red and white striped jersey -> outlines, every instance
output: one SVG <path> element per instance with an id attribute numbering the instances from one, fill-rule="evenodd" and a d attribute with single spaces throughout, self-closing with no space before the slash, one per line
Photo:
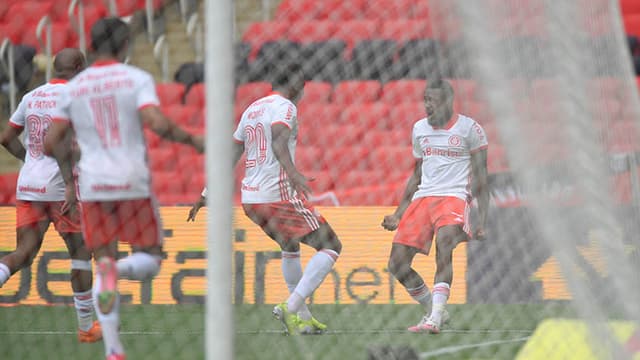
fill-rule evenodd
<path id="1" fill-rule="evenodd" d="M 24 128 L 24 136 L 23 141 L 26 151 L 25 162 L 19 173 L 16 192 L 16 199 L 28 201 L 63 201 L 65 193 L 65 184 L 58 165 L 55 159 L 44 155 L 43 150 L 44 137 L 52 121 L 52 116 L 61 104 L 61 97 L 67 85 L 65 80 L 54 79 L 49 82 L 33 90 L 25 95 L 10 119 L 9 125 L 20 129 Z"/>
<path id="2" fill-rule="evenodd" d="M 147 160 L 147 152 L 139 110 L 147 106 L 155 106 L 159 105 L 154 82 L 150 74 L 135 67 L 113 61 L 95 62 L 69 82 L 67 94 L 59 112 L 54 116 L 54 121 L 71 121 L 81 153 L 81 158 L 78 164 L 78 181 L 80 196 L 84 201 L 104 201 L 146 198 L 150 197 L 150 172 Z"/>
<path id="3" fill-rule="evenodd" d="M 252 103 L 243 113 L 237 128 L 233 134 L 234 140 L 244 144 L 246 157 L 245 166 L 245 176 L 242 181 L 241 189 L 242 197 L 242 203 L 272 203 L 291 199 L 295 197 L 295 192 L 289 184 L 287 176 L 276 158 L 272 148 L 272 134 L 271 127 L 275 124 L 283 124 L 291 129 L 291 135 L 288 141 L 288 147 L 294 162 L 298 128 L 297 123 L 297 108 L 291 101 L 275 92 Z"/>
<path id="4" fill-rule="evenodd" d="M 412 199 L 430 196 L 451 196 L 460 198 L 468 201 L 471 195 L 470 189 L 471 173 L 471 154 L 486 148 L 488 144 L 487 138 L 483 129 L 476 121 L 463 115 L 454 115 L 450 121 L 442 128 L 434 128 L 428 122 L 427 118 L 421 119 L 415 123 L 412 134 L 413 152 L 414 157 L 422 160 L 422 178 L 418 189 Z"/>

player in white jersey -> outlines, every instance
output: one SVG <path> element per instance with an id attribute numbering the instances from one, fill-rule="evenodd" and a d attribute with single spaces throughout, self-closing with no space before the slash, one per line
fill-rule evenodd
<path id="1" fill-rule="evenodd" d="M 95 62 L 69 82 L 67 93 L 58 112 L 53 115 L 53 123 L 45 140 L 45 150 L 61 160 L 70 157 L 68 148 L 57 146 L 73 126 L 81 153 L 78 165 L 78 183 L 83 221 L 83 230 L 87 247 L 93 251 L 97 265 L 94 286 L 94 302 L 102 328 L 107 360 L 118 360 L 126 358 L 119 337 L 119 298 L 117 287 L 117 277 L 141 281 L 150 279 L 159 272 L 162 253 L 162 229 L 157 207 L 151 192 L 151 179 L 143 130 L 144 124 L 164 138 L 192 146 L 200 152 L 204 151 L 204 138 L 187 133 L 162 114 L 151 75 L 139 69 L 119 62 L 126 55 L 129 39 L 129 27 L 118 18 L 104 18 L 95 23 L 91 31 L 92 46 L 96 55 Z M 130 243 L 133 254 L 116 262 L 118 240 Z"/>
<path id="2" fill-rule="evenodd" d="M 442 324 L 448 320 L 448 314 L 445 310 L 453 277 L 452 253 L 458 243 L 473 238 L 483 240 L 487 217 L 489 198 L 487 186 L 487 139 L 481 126 L 473 119 L 453 112 L 454 89 L 444 79 L 428 83 L 425 93 L 425 109 L 428 117 L 415 123 L 412 134 L 413 154 L 416 159 L 415 169 L 408 182 L 402 199 L 394 214 L 385 217 L 381 226 L 390 231 L 399 229 L 394 238 L 388 265 L 390 271 L 406 289 L 411 296 L 425 308 L 426 314 L 418 324 L 409 328 L 411 332 L 439 333 Z M 410 266 L 417 253 L 428 254 L 435 234 L 436 246 L 436 269 L 432 299 L 429 290 L 421 276 Z M 469 224 L 469 206 L 472 194 L 477 200 L 479 215 L 478 225 L 472 237 Z"/>
<path id="3" fill-rule="evenodd" d="M 55 159 L 44 155 L 43 150 L 43 140 L 51 122 L 53 112 L 60 104 L 61 95 L 68 81 L 85 67 L 84 55 L 78 49 L 64 49 L 57 54 L 54 62 L 55 78 L 25 95 L 9 121 L 9 125 L 0 136 L 0 142 L 11 154 L 24 161 L 17 182 L 16 200 L 17 219 L 16 223 L 17 243 L 16 250 L 0 259 L 0 287 L 15 273 L 21 269 L 30 266 L 40 248 L 49 225 L 53 223 L 56 229 L 65 242 L 71 258 L 71 283 L 74 294 L 74 302 L 78 320 L 78 338 L 80 342 L 96 342 L 102 338 L 99 322 L 93 320 L 91 254 L 84 246 L 81 230 L 79 213 L 75 208 L 75 190 L 72 177 L 71 162 L 58 165 Z M 17 138 L 25 129 L 24 146 Z"/>
<path id="4" fill-rule="evenodd" d="M 273 93 L 254 102 L 245 110 L 234 134 L 234 165 L 246 152 L 245 175 L 241 187 L 243 208 L 247 216 L 264 230 L 267 235 L 278 243 L 282 251 L 282 270 L 290 295 L 287 301 L 274 307 L 274 315 L 283 322 L 286 332 L 291 335 L 317 333 L 325 330 L 326 326 L 313 318 L 305 302 L 331 270 L 341 251 L 341 243 L 336 234 L 326 221 L 307 201 L 307 196 L 310 191 L 307 178 L 296 169 L 294 162 L 298 128 L 295 102 L 301 97 L 304 85 L 304 77 L 299 64 L 293 63 L 278 69 L 272 82 Z M 300 258 L 300 242 L 316 249 L 317 253 L 312 257 L 303 273 Z M 191 209 L 188 220 L 193 220 L 198 209 L 205 204 L 206 189 L 199 200 Z"/>

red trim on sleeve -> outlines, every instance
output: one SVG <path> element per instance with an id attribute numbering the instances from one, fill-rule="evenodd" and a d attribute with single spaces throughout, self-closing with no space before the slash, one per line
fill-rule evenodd
<path id="1" fill-rule="evenodd" d="M 233 138 L 234 142 L 238 143 L 239 144 L 244 144 L 244 141 L 237 139 L 234 137 Z"/>
<path id="2" fill-rule="evenodd" d="M 470 151 L 470 154 L 474 154 L 483 150 L 486 150 L 488 147 L 488 145 L 484 145 L 480 147 Z"/>
<path id="3" fill-rule="evenodd" d="M 52 122 L 57 123 L 62 123 L 69 124 L 70 122 L 70 120 L 65 118 L 54 118 L 53 117 Z"/>
<path id="4" fill-rule="evenodd" d="M 158 104 L 154 103 L 146 103 L 148 104 L 144 104 L 138 107 L 138 111 L 139 111 L 145 108 L 154 106 L 156 107 L 160 106 Z"/>
<path id="5" fill-rule="evenodd" d="M 14 123 L 10 121 L 8 122 L 9 126 L 14 127 L 12 128 L 18 129 L 20 130 L 24 128 L 25 127 Z"/>
<path id="6" fill-rule="evenodd" d="M 276 121 L 272 123 L 272 126 L 276 124 L 282 124 L 286 126 L 290 129 L 291 129 L 291 126 L 287 123 L 283 121 Z"/>
<path id="7" fill-rule="evenodd" d="M 120 63 L 114 59 L 104 59 L 102 60 L 98 60 L 92 63 L 91 65 L 92 67 L 107 66 L 115 64 L 116 64 Z"/>
<path id="8" fill-rule="evenodd" d="M 66 84 L 68 81 L 64 79 L 54 78 L 49 81 L 49 84 Z"/>

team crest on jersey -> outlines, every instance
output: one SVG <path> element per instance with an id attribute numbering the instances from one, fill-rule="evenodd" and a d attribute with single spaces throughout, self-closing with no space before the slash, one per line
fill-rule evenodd
<path id="1" fill-rule="evenodd" d="M 425 136 L 420 138 L 420 143 L 422 147 L 423 147 L 429 144 L 429 142 L 428 137 Z"/>
<path id="2" fill-rule="evenodd" d="M 450 136 L 448 141 L 449 145 L 454 146 L 459 146 L 461 143 L 461 139 L 460 137 L 456 135 L 451 135 L 453 136 Z"/>

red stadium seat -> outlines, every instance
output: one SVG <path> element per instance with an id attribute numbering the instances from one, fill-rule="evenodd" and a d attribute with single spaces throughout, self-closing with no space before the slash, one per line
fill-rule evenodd
<path id="1" fill-rule="evenodd" d="M 418 102 L 422 103 L 424 98 L 424 93 L 426 85 L 426 80 L 411 80 L 407 79 L 403 80 L 390 81 L 383 85 L 380 101 L 386 102 L 387 104 L 394 105 L 409 102 L 418 103 Z"/>
<path id="2" fill-rule="evenodd" d="M 31 1 L 28 0 L 24 1 L 20 1 L 15 3 L 9 8 L 8 12 L 7 21 L 19 24 L 24 27 L 25 24 L 30 25 L 36 25 L 43 17 L 51 14 L 53 6 L 53 3 L 48 1 Z"/>
<path id="3" fill-rule="evenodd" d="M 426 117 L 426 110 L 423 102 L 414 102 L 412 103 L 401 103 L 396 106 L 391 106 L 389 115 L 390 121 L 394 123 L 396 128 L 405 128 L 409 137 L 411 136 L 411 132 L 414 124 L 419 120 Z"/>
<path id="4" fill-rule="evenodd" d="M 68 24 L 59 22 L 57 23 L 52 23 L 51 35 L 52 35 L 51 49 L 54 54 L 68 46 L 72 30 Z M 42 34 L 42 47 L 38 40 L 36 32 L 36 25 L 32 25 L 27 27 L 24 32 L 21 39 L 21 44 L 32 46 L 39 52 L 44 52 L 46 44 L 47 34 L 45 29 Z"/>
<path id="5" fill-rule="evenodd" d="M 341 206 L 397 206 L 400 202 L 404 187 L 406 186 L 406 181 L 394 184 L 390 184 L 368 187 L 360 187 L 351 189 L 347 189 L 335 192 Z"/>
<path id="6" fill-rule="evenodd" d="M 477 121 L 478 123 L 483 124 L 487 122 L 492 122 L 492 118 L 489 111 L 487 103 L 476 101 L 470 101 L 466 103 L 462 109 L 461 108 L 461 113 L 466 116 L 470 117 Z"/>
<path id="7" fill-rule="evenodd" d="M 336 22 L 325 20 L 311 20 L 307 21 L 301 21 L 291 24 L 288 30 L 287 38 L 292 41 L 299 43 L 309 43 L 326 41 L 332 39 L 337 27 L 338 27 Z"/>
<path id="8" fill-rule="evenodd" d="M 397 20 L 383 21 L 379 36 L 380 38 L 393 40 L 399 43 L 404 43 L 411 40 L 430 38 L 433 36 L 430 23 L 423 20 L 414 20 L 401 19 Z"/>
<path id="9" fill-rule="evenodd" d="M 300 21 L 312 20 L 315 19 L 320 9 L 320 5 L 318 1 L 312 0 L 284 0 L 278 5 L 275 16 L 276 20 L 287 23 L 292 23 Z"/>
<path id="10" fill-rule="evenodd" d="M 266 82 L 255 82 L 253 83 L 248 83 L 239 85 L 236 90 L 235 103 L 245 108 L 245 109 L 252 103 L 260 98 L 268 95 L 272 90 L 272 85 Z"/>
<path id="11" fill-rule="evenodd" d="M 353 20 L 351 21 L 345 21 L 340 24 L 335 33 L 334 37 L 345 42 L 346 45 L 345 50 L 345 54 L 348 59 L 351 59 L 352 51 L 356 44 L 361 41 L 373 39 L 379 37 L 379 30 L 380 26 L 379 22 L 371 20 Z"/>
<path id="12" fill-rule="evenodd" d="M 640 2 L 636 0 L 620 0 L 620 6 L 623 17 L 624 16 L 632 14 L 640 14 Z"/>
<path id="13" fill-rule="evenodd" d="M 397 178 L 401 178 L 410 174 L 414 167 L 415 163 L 415 159 L 413 156 L 411 146 L 385 146 L 382 147 L 371 149 L 368 158 L 368 163 L 369 167 L 379 169 L 391 176 Z"/>
<path id="14" fill-rule="evenodd" d="M 331 172 L 326 170 L 321 170 L 319 171 L 302 171 L 303 175 L 309 178 L 313 178 L 314 180 L 308 183 L 313 192 L 314 195 L 318 195 L 326 192 L 334 190 L 335 187 L 334 180 L 331 175 Z"/>
<path id="15" fill-rule="evenodd" d="M 365 5 L 364 14 L 364 18 L 376 20 L 388 20 L 408 18 L 413 14 L 414 2 L 413 0 L 377 0 L 375 1 L 370 1 Z"/>
<path id="16" fill-rule="evenodd" d="M 331 83 L 327 82 L 313 81 L 309 81 L 305 83 L 303 96 L 300 102 L 317 103 L 328 103 L 331 101 L 331 97 L 333 88 Z"/>
<path id="17" fill-rule="evenodd" d="M 190 88 L 185 97 L 185 105 L 195 106 L 200 108 L 204 108 L 205 104 L 205 83 L 197 83 Z"/>
<path id="18" fill-rule="evenodd" d="M 299 131 L 303 137 L 312 136 L 317 131 L 321 131 L 326 125 L 338 124 L 338 118 L 341 110 L 341 106 L 333 104 L 301 103 L 298 109 L 298 117 Z"/>
<path id="19" fill-rule="evenodd" d="M 454 89 L 455 97 L 458 101 L 466 102 L 469 101 L 478 100 L 476 92 L 477 85 L 474 80 L 462 79 L 448 79 Z"/>
<path id="20" fill-rule="evenodd" d="M 173 148 L 171 147 L 164 147 L 152 149 L 148 152 L 149 156 L 150 167 L 152 171 L 176 171 L 175 167 L 177 163 L 178 158 Z"/>
<path id="21" fill-rule="evenodd" d="M 349 189 L 353 189 L 359 187 L 364 187 L 377 186 L 391 182 L 391 179 L 385 171 L 381 169 L 375 169 L 371 170 L 360 170 L 341 172 L 338 176 L 335 182 L 336 186 L 336 190 Z"/>
<path id="22" fill-rule="evenodd" d="M 161 105 L 166 105 L 181 104 L 185 91 L 185 86 L 183 83 L 173 82 L 167 83 L 159 83 L 156 85 L 156 89 Z"/>
<path id="23" fill-rule="evenodd" d="M 322 160 L 322 154 L 323 150 L 319 147 L 303 145 L 296 148 L 295 161 L 296 167 L 304 173 L 307 171 L 317 171 L 326 170 L 325 165 Z"/>
<path id="24" fill-rule="evenodd" d="M 251 44 L 251 51 L 249 55 L 249 60 L 254 60 L 259 50 L 265 42 L 280 40 L 285 38 L 289 26 L 287 23 L 278 21 L 269 21 L 265 22 L 255 22 L 250 24 L 245 31 L 242 38 L 242 41 Z"/>
<path id="25" fill-rule="evenodd" d="M 166 172 L 162 171 L 155 171 L 152 175 L 152 188 L 157 197 L 163 194 L 180 195 L 184 195 L 186 190 L 185 183 L 183 179 L 179 174 L 174 171 L 170 171 Z"/>
<path id="26" fill-rule="evenodd" d="M 323 160 L 325 167 L 333 173 L 336 178 L 339 174 L 356 170 L 368 170 L 367 154 L 372 150 L 360 145 L 345 145 L 326 148 L 323 152 Z"/>
<path id="27" fill-rule="evenodd" d="M 325 0 L 317 2 L 322 5 L 317 15 L 318 19 L 326 19 L 339 22 L 342 21 L 356 19 L 362 17 L 367 0 L 352 0 L 348 1 L 340 0 Z"/>
<path id="28" fill-rule="evenodd" d="M 503 146 L 498 144 L 490 144 L 487 150 L 487 165 L 489 173 L 498 173 L 505 172 L 509 171 L 508 158 L 507 160 L 506 152 Z"/>
<path id="29" fill-rule="evenodd" d="M 406 146 L 411 145 L 411 129 L 395 129 L 393 130 L 373 130 L 365 132 L 362 139 L 361 144 L 369 148 L 373 148 L 381 146 Z"/>
<path id="30" fill-rule="evenodd" d="M 389 107 L 386 103 L 379 102 L 371 103 L 353 104 L 344 108 L 340 115 L 339 120 L 340 124 L 352 124 L 362 127 L 365 131 L 378 130 L 385 130 L 393 128 L 393 124 L 389 119 Z"/>
<path id="31" fill-rule="evenodd" d="M 195 172 L 186 179 L 185 188 L 186 186 L 185 192 L 186 196 L 193 198 L 194 201 L 199 198 L 200 195 L 206 184 L 206 172 Z"/>
<path id="32" fill-rule="evenodd" d="M 374 102 L 378 100 L 381 90 L 381 86 L 380 82 L 374 80 L 366 81 L 359 81 L 354 80 L 350 81 L 345 81 L 338 83 L 334 89 L 333 98 L 333 102 L 343 106 L 355 103 Z"/>
<path id="33" fill-rule="evenodd" d="M 421 19 L 424 21 L 430 21 L 430 19 L 429 14 L 430 16 L 429 1 L 427 0 L 416 0 L 416 1 L 414 5 L 412 16 L 414 18 Z"/>
<path id="34" fill-rule="evenodd" d="M 188 180 L 190 176 L 202 175 L 206 173 L 205 166 L 205 156 L 196 152 L 192 152 L 183 148 L 183 151 L 179 150 L 177 151 L 178 155 L 178 167 L 182 176 Z M 186 149 L 191 149 L 187 147 Z"/>
<path id="35" fill-rule="evenodd" d="M 182 126 L 202 126 L 202 122 L 201 111 L 199 107 L 184 105 L 176 104 L 172 105 L 162 106 L 162 110 L 165 115 L 176 123 Z"/>
<path id="36" fill-rule="evenodd" d="M 359 145 L 362 136 L 366 129 L 358 125 L 351 124 L 337 125 L 330 124 L 321 127 L 313 131 L 307 131 L 301 128 L 298 137 L 298 143 L 302 146 L 318 146 L 324 149 L 332 147 L 352 146 Z"/>

